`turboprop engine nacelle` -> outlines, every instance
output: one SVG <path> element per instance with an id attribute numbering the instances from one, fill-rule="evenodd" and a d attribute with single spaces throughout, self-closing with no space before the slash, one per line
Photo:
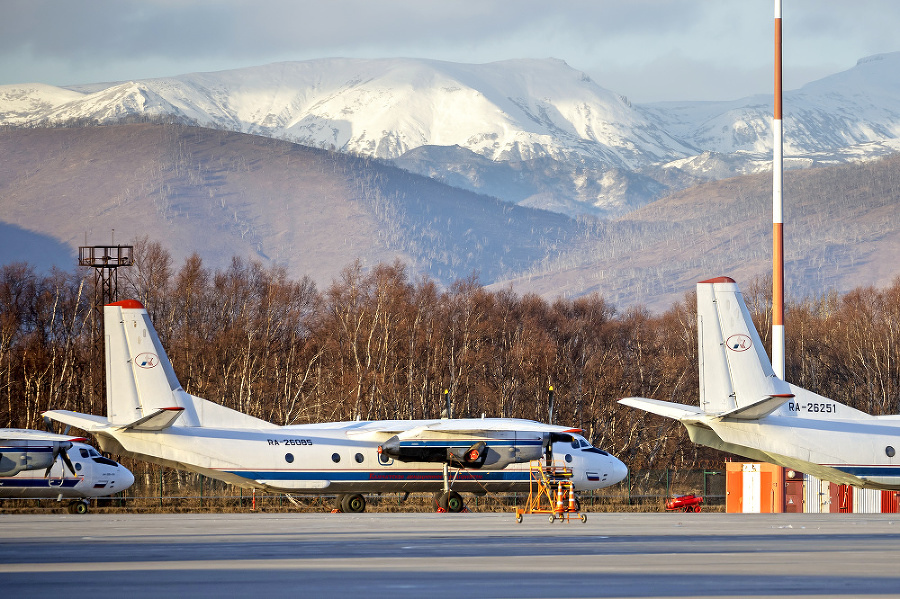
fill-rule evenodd
<path id="1" fill-rule="evenodd" d="M 540 446 L 519 447 L 514 443 L 507 442 L 490 445 L 484 441 L 478 441 L 468 445 L 460 445 L 458 441 L 441 442 L 414 440 L 401 440 L 397 435 L 389 439 L 378 448 L 379 454 L 405 462 L 429 462 L 446 463 L 452 466 L 467 468 L 501 469 L 512 463 L 526 462 L 541 458 L 542 450 Z"/>
<path id="2" fill-rule="evenodd" d="M 70 466 L 70 470 L 74 471 L 65 451 L 73 446 L 71 442 L 55 442 L 32 446 L 26 442 L 21 446 L 4 448 L 0 454 L 0 476 L 8 477 L 13 476 L 23 471 L 46 469 L 48 474 L 58 457 L 62 456 L 66 464 Z"/>

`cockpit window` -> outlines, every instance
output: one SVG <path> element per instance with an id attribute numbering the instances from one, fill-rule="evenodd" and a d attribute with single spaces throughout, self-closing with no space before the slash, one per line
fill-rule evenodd
<path id="1" fill-rule="evenodd" d="M 581 439 L 580 442 L 580 446 L 583 448 L 590 447 L 590 445 L 583 439 Z"/>
<path id="2" fill-rule="evenodd" d="M 587 452 L 600 454 L 606 456 L 610 455 L 608 453 L 604 451 L 591 446 L 592 447 L 583 448 L 582 451 Z"/>
<path id="3" fill-rule="evenodd" d="M 95 449 L 91 448 L 90 447 L 89 452 L 92 457 L 100 457 L 100 455 Z"/>
<path id="4" fill-rule="evenodd" d="M 104 464 L 110 466 L 118 466 L 118 463 L 110 459 L 98 456 L 93 458 L 93 462 Z"/>
<path id="5" fill-rule="evenodd" d="M 89 451 L 84 448 L 79 448 L 80 454 L 82 458 L 88 458 L 89 456 Z"/>

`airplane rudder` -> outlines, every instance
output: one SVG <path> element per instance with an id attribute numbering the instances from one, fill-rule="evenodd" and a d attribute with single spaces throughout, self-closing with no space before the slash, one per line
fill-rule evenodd
<path id="1" fill-rule="evenodd" d="M 738 285 L 733 281 L 714 283 L 714 288 L 724 350 L 734 394 L 735 407 L 741 407 L 755 403 L 764 397 L 778 392 L 773 370 L 769 359 Z"/>

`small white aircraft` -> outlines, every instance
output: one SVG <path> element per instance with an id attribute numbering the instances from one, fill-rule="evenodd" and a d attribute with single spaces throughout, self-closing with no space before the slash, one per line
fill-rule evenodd
<path id="1" fill-rule="evenodd" d="M 620 403 L 679 421 L 684 425 L 694 443 L 801 471 L 831 482 L 871 488 L 900 489 L 900 459 L 895 448 L 900 447 L 900 415 L 873 416 L 783 381 L 776 376 L 735 281 L 725 276 L 697 283 L 697 314 L 699 361 L 699 407 L 637 397 L 621 399 Z"/>
<path id="2" fill-rule="evenodd" d="M 107 417 L 57 410 L 45 412 L 46 417 L 92 433 L 104 451 L 189 470 L 244 487 L 287 493 L 336 494 L 341 512 L 364 512 L 364 493 L 434 491 L 439 508 L 456 513 L 464 508 L 459 492 L 528 491 L 530 479 L 529 462 L 550 456 L 569 469 L 575 491 L 605 488 L 620 481 L 628 474 L 624 464 L 606 452 L 591 446 L 575 429 L 522 420 L 496 418 L 364 421 L 278 426 L 184 392 L 142 303 L 128 299 L 104 307 L 107 380 Z"/>
<path id="3" fill-rule="evenodd" d="M 87 498 L 110 495 L 129 488 L 135 479 L 128 469 L 114 461 L 104 457 L 94 448 L 81 442 L 84 438 L 25 429 L 0 429 L 0 498 L 56 498 L 61 501 L 63 497 L 73 498 L 68 507 L 71 513 L 82 514 L 88 511 Z"/>

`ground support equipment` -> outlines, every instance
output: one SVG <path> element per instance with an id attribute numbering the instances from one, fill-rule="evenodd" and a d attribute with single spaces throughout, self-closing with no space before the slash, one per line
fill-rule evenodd
<path id="1" fill-rule="evenodd" d="M 545 466 L 542 461 L 531 461 L 530 466 L 530 477 L 529 494 L 524 508 L 516 507 L 516 521 L 522 523 L 524 514 L 548 514 L 550 523 L 558 520 L 567 522 L 574 518 L 586 523 L 587 515 L 580 512 L 580 506 L 574 490 L 571 468 L 556 466 Z"/>
<path id="2" fill-rule="evenodd" d="M 666 511 L 671 511 L 680 510 L 684 512 L 701 512 L 701 505 L 704 499 L 693 494 L 688 494 L 671 499 L 665 503 L 665 507 Z"/>

